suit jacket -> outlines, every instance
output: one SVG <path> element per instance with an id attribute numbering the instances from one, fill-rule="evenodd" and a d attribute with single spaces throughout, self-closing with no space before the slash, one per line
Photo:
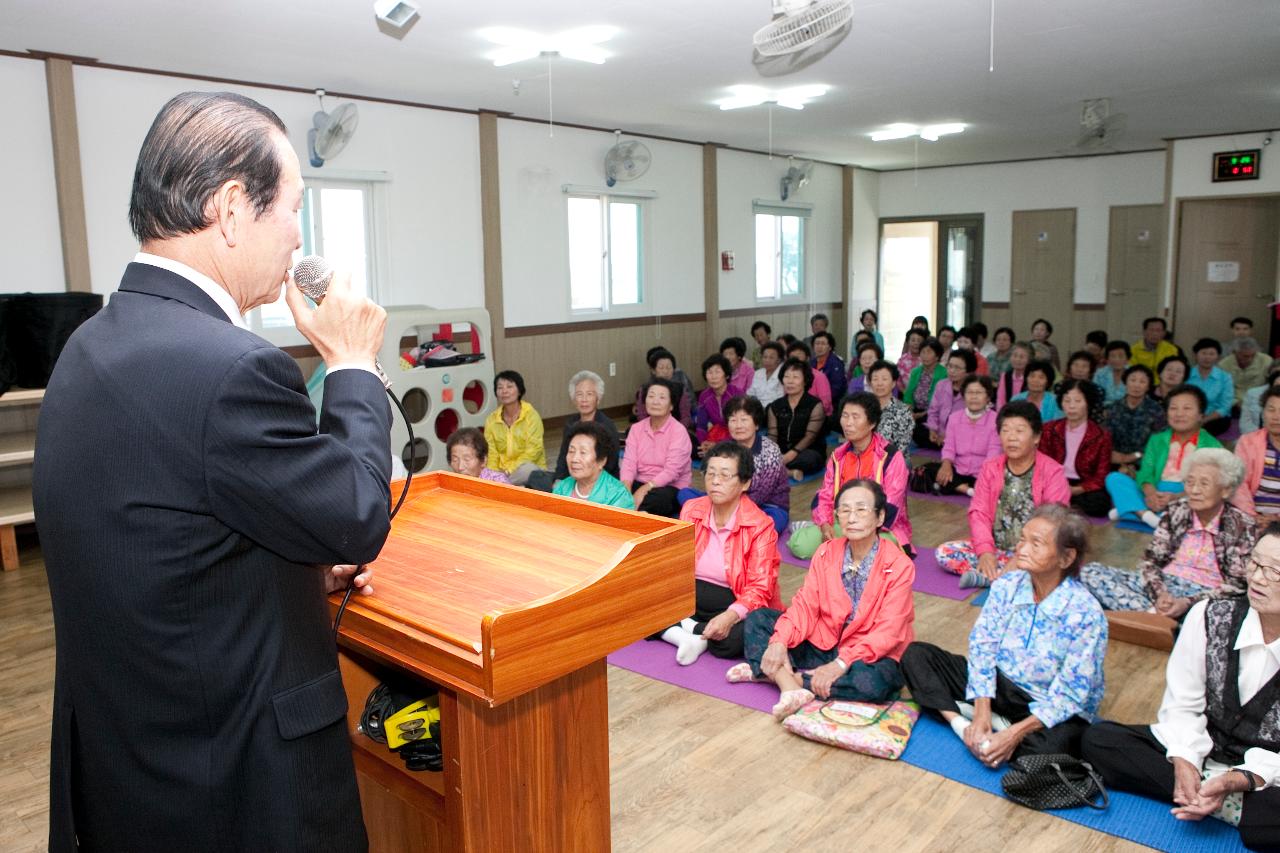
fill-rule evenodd
<path id="1" fill-rule="evenodd" d="M 42 408 L 33 478 L 36 514 L 52 598 L 57 649 L 50 780 L 50 851 L 85 849 L 116 851 L 347 851 L 367 848 L 344 717 L 346 710 L 319 565 L 374 560 L 389 533 L 390 409 L 378 378 L 363 370 L 343 370 L 328 375 L 318 428 L 298 367 L 284 352 L 231 322 L 212 299 L 184 277 L 134 262 L 107 307 L 73 333 L 53 372 Z"/>

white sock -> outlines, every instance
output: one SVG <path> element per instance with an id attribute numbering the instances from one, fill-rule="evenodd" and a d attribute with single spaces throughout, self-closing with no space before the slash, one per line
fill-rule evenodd
<path id="1" fill-rule="evenodd" d="M 972 720 L 975 709 L 973 705 L 967 702 L 963 702 L 957 701 L 956 704 L 958 713 L 966 720 Z"/>
<path id="2" fill-rule="evenodd" d="M 1120 515 L 1118 509 L 1113 508 L 1108 511 L 1108 517 L 1111 521 L 1115 521 L 1119 519 Z"/>
<path id="3" fill-rule="evenodd" d="M 1011 721 L 1007 718 L 1001 715 L 993 713 L 991 719 L 992 730 L 996 732 L 1002 731 L 1008 728 L 1012 725 Z"/>
<path id="4" fill-rule="evenodd" d="M 700 636 L 694 635 L 682 627 L 674 626 L 665 630 L 662 635 L 663 640 L 677 647 L 676 660 L 681 666 L 687 666 L 695 662 L 698 658 L 707 648 L 707 641 Z"/>
<path id="5" fill-rule="evenodd" d="M 962 716 L 957 716 L 950 721 L 950 725 L 954 733 L 963 741 L 965 732 L 970 724 L 969 720 Z"/>
<path id="6" fill-rule="evenodd" d="M 692 635 L 697 623 L 692 617 L 686 618 L 680 621 L 679 626 Z"/>
<path id="7" fill-rule="evenodd" d="M 1141 520 L 1152 528 L 1158 528 L 1160 521 L 1160 516 L 1150 510 L 1145 510 L 1141 516 Z"/>

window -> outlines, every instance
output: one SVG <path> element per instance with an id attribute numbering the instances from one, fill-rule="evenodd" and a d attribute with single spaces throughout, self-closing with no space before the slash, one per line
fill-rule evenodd
<path id="1" fill-rule="evenodd" d="M 644 209 L 641 201 L 602 195 L 570 195 L 567 200 L 571 311 L 576 312 L 606 312 L 617 306 L 635 306 L 643 302 L 643 233 Z"/>
<path id="2" fill-rule="evenodd" d="M 377 301 L 374 255 L 374 184 L 370 182 L 327 179 L 306 179 L 302 208 L 299 213 L 303 247 L 294 254 L 293 261 L 312 254 L 324 256 L 334 269 L 351 270 L 353 289 Z M 249 315 L 250 327 L 257 331 L 293 327 L 293 318 L 282 295 L 276 302 L 261 307 Z"/>
<path id="3" fill-rule="evenodd" d="M 758 301 L 777 300 L 802 295 L 805 276 L 804 258 L 805 238 L 805 220 L 810 212 L 808 208 L 791 208 L 757 202 L 754 206 L 755 222 L 756 297 Z"/>

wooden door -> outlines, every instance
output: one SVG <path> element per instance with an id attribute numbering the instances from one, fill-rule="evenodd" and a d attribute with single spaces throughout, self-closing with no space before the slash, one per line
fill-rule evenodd
<path id="1" fill-rule="evenodd" d="M 1191 200 L 1180 203 L 1173 327 L 1178 342 L 1186 348 L 1200 337 L 1228 338 L 1230 320 L 1237 315 L 1253 318 L 1255 331 L 1263 335 L 1270 326 L 1267 307 L 1277 294 L 1277 253 L 1280 240 L 1280 196 L 1246 198 Z"/>
<path id="2" fill-rule="evenodd" d="M 1012 258 L 1010 307 L 1015 331 L 1019 339 L 1029 339 L 1032 325 L 1037 318 L 1049 318 L 1058 333 L 1053 340 L 1065 355 L 1071 344 L 1066 338 L 1070 331 L 1068 322 L 1074 305 L 1074 278 L 1076 231 L 1076 209 L 1014 211 L 1012 217 Z"/>
<path id="3" fill-rule="evenodd" d="M 1164 258 L 1164 207 L 1159 204 L 1144 205 L 1119 205 L 1111 207 L 1108 247 L 1106 317 L 1105 326 L 1112 339 L 1135 340 L 1141 333 L 1141 323 L 1145 318 L 1160 314 L 1162 273 Z"/>

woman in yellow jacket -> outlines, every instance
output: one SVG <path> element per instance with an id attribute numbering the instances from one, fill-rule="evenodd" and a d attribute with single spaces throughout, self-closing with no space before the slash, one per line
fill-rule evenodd
<path id="1" fill-rule="evenodd" d="M 546 467 L 543 424 L 540 416 L 530 403 L 524 402 L 525 386 L 523 378 L 517 371 L 505 370 L 494 376 L 494 393 L 499 406 L 486 419 L 484 433 L 489 449 L 488 466 L 507 474 L 514 485 L 525 485 L 531 474 Z"/>

